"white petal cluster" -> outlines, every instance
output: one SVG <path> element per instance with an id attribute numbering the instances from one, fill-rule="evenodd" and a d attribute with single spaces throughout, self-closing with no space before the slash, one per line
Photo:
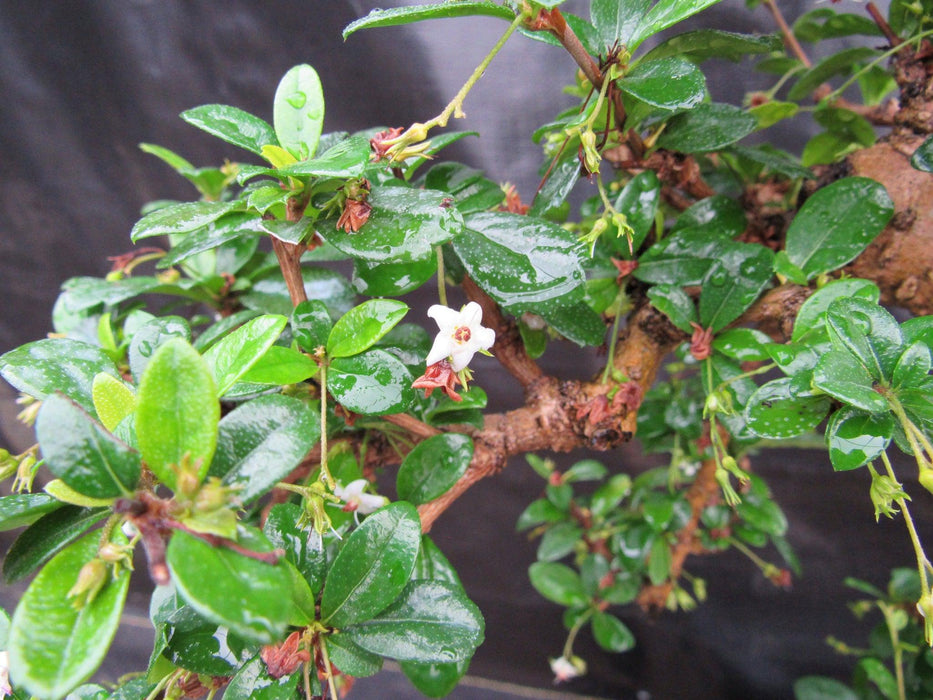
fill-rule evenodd
<path id="1" fill-rule="evenodd" d="M 386 505 L 389 501 L 386 497 L 367 493 L 365 489 L 369 484 L 368 479 L 362 478 L 351 482 L 345 487 L 338 484 L 334 489 L 334 494 L 346 503 L 346 509 L 363 515 L 371 513 Z"/>
<path id="2" fill-rule="evenodd" d="M 586 663 L 580 658 L 574 655 L 570 660 L 565 656 L 549 659 L 551 670 L 555 676 L 554 683 L 557 684 L 564 682 L 569 681 L 586 673 Z"/>
<path id="3" fill-rule="evenodd" d="M 477 302 L 469 302 L 459 312 L 442 305 L 432 305 L 426 313 L 438 323 L 439 331 L 425 362 L 428 366 L 449 358 L 454 372 L 458 372 L 467 367 L 476 352 L 488 350 L 495 343 L 495 333 L 492 329 L 481 326 L 482 309 Z"/>

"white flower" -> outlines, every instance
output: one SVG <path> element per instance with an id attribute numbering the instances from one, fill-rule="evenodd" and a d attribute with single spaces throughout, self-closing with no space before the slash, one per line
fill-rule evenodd
<path id="1" fill-rule="evenodd" d="M 386 497 L 367 493 L 363 490 L 369 485 L 368 479 L 362 478 L 351 482 L 345 487 L 338 484 L 333 493 L 346 503 L 344 510 L 353 511 L 359 514 L 369 514 L 389 503 Z"/>
<path id="2" fill-rule="evenodd" d="M 482 326 L 482 309 L 478 303 L 470 302 L 459 312 L 442 305 L 431 305 L 426 314 L 435 320 L 439 330 L 425 363 L 430 366 L 449 357 L 453 371 L 458 372 L 466 368 L 476 352 L 488 350 L 495 343 L 495 332 L 491 329 Z"/>
<path id="3" fill-rule="evenodd" d="M 9 680 L 9 662 L 8 653 L 5 651 L 0 651 L 0 700 L 12 695 L 12 689 Z"/>
<path id="4" fill-rule="evenodd" d="M 551 669 L 555 676 L 554 684 L 569 681 L 586 673 L 586 664 L 580 657 L 574 656 L 569 659 L 565 656 L 549 659 Z"/>

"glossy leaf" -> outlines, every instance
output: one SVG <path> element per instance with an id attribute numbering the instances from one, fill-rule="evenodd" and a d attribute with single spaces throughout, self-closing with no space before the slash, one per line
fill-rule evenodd
<path id="1" fill-rule="evenodd" d="M 276 90 L 273 107 L 273 125 L 279 145 L 301 161 L 309 159 L 315 154 L 322 130 L 324 115 L 324 97 L 320 80 L 314 68 L 307 64 L 301 64 L 290 69 L 281 79 Z"/>
<path id="2" fill-rule="evenodd" d="M 816 42 L 826 39 L 855 35 L 878 36 L 882 35 L 878 25 L 869 18 L 861 15 L 849 13 L 840 13 L 829 7 L 821 7 L 810 11 L 799 17 L 793 24 L 793 32 L 799 40 L 809 42 Z"/>
<path id="3" fill-rule="evenodd" d="M 436 259 L 429 258 L 399 264 L 371 262 L 355 259 L 352 284 L 358 293 L 372 297 L 381 296 L 401 296 L 417 289 L 430 279 L 437 271 Z"/>
<path id="4" fill-rule="evenodd" d="M 292 503 L 274 504 L 269 511 L 263 531 L 273 547 L 285 550 L 285 558 L 294 565 L 308 583 L 314 595 L 318 594 L 323 584 L 326 557 L 322 548 L 315 547 L 308 527 L 299 527 L 298 522 L 303 512 L 300 506 Z"/>
<path id="5" fill-rule="evenodd" d="M 377 299 L 367 301 L 349 311 L 338 320 L 330 332 L 326 346 L 328 356 L 332 358 L 347 357 L 358 355 L 373 345 L 387 333 L 404 317 L 409 307 L 401 301 Z"/>
<path id="6" fill-rule="evenodd" d="M 679 56 L 671 56 L 663 58 L 641 61 L 617 83 L 618 87 L 625 93 L 657 109 L 669 112 L 677 112 L 687 110 L 701 103 L 707 95 L 705 77 L 695 64 Z"/>
<path id="7" fill-rule="evenodd" d="M 47 494 L 41 493 L 11 493 L 0 498 L 0 531 L 6 531 L 19 528 L 30 524 L 44 515 L 62 507 L 61 503 Z"/>
<path id="8" fill-rule="evenodd" d="M 460 662 L 427 664 L 415 662 L 404 662 L 400 664 L 402 671 L 415 688 L 420 692 L 430 698 L 440 698 L 450 694 L 468 670 L 469 662 L 465 660 Z"/>
<path id="9" fill-rule="evenodd" d="M 204 618 L 223 626 L 240 636 L 266 645 L 281 638 L 285 631 L 291 598 L 290 577 L 285 567 L 267 564 L 220 546 L 214 547 L 191 535 L 178 531 L 173 534 L 167 549 L 167 561 L 174 583 L 183 599 Z M 241 528 L 238 535 L 238 544 L 259 551 L 268 551 L 272 548 L 258 532 Z"/>
<path id="10" fill-rule="evenodd" d="M 360 29 L 382 27 L 397 26 L 425 20 L 456 17 L 484 15 L 512 21 L 515 16 L 514 12 L 494 2 L 465 0 L 455 3 L 444 2 L 373 10 L 367 15 L 349 24 L 343 31 L 344 39 Z"/>
<path id="11" fill-rule="evenodd" d="M 404 459 L 397 475 L 397 489 L 399 498 L 417 505 L 430 501 L 446 492 L 466 470 L 473 456 L 473 442 L 467 435 L 449 433 L 432 436 L 418 444 Z"/>
<path id="12" fill-rule="evenodd" d="M 732 328 L 717 334 L 713 342 L 713 349 L 724 356 L 743 362 L 757 362 L 769 360 L 769 355 L 764 346 L 770 343 L 770 338 L 762 332 L 754 329 L 746 328 Z"/>
<path id="13" fill-rule="evenodd" d="M 287 317 L 269 314 L 252 319 L 211 346 L 203 355 L 203 360 L 210 369 L 217 391 L 217 397 L 221 396 L 255 364 L 275 342 L 288 322 Z"/>
<path id="14" fill-rule="evenodd" d="M 12 619 L 8 642 L 9 661 L 13 684 L 43 698 L 60 698 L 87 679 L 100 665 L 117 629 L 129 585 L 129 571 L 124 569 L 116 579 L 109 582 L 92 601 L 78 610 L 67 595 L 74 583 L 82 566 L 96 555 L 99 542 L 99 534 L 91 533 L 59 553 L 43 568 L 22 597 Z"/>
<path id="15" fill-rule="evenodd" d="M 368 139 L 362 136 L 356 135 L 338 143 L 327 150 L 319 157 L 298 162 L 278 169 L 276 174 L 290 176 L 311 176 L 325 178 L 349 178 L 360 177 L 370 158 L 371 150 Z"/>
<path id="16" fill-rule="evenodd" d="M 715 261 L 703 281 L 699 303 L 700 325 L 717 332 L 739 317 L 756 299 L 773 275 L 773 255 L 769 249 L 759 245 L 730 242 Z"/>
<path id="17" fill-rule="evenodd" d="M 622 190 L 614 204 L 615 209 L 626 216 L 627 223 L 633 228 L 632 250 L 638 251 L 653 227 L 660 200 L 660 182 L 653 170 L 644 170 L 631 179 Z M 624 236 L 609 239 L 611 248 L 615 254 L 627 258 L 631 258 L 628 239 Z"/>
<path id="18" fill-rule="evenodd" d="M 632 632 L 623 622 L 613 615 L 603 612 L 597 612 L 592 619 L 593 635 L 600 647 L 611 652 L 620 653 L 632 649 L 635 645 L 635 638 Z"/>
<path id="19" fill-rule="evenodd" d="M 434 256 L 435 246 L 448 242 L 463 231 L 463 219 L 458 210 L 446 201 L 447 195 L 441 192 L 386 185 L 382 186 L 374 185 L 368 201 L 373 207 L 370 217 L 358 232 L 350 233 L 338 228 L 333 220 L 327 220 L 318 224 L 317 233 L 327 242 L 353 258 L 374 263 L 383 262 L 408 263 Z"/>
<path id="20" fill-rule="evenodd" d="M 816 676 L 806 676 L 797 680 L 794 684 L 794 694 L 795 700 L 858 700 L 859 696 L 847 686 L 832 678 Z"/>
<path id="21" fill-rule="evenodd" d="M 892 384 L 893 388 L 920 386 L 927 378 L 931 369 L 931 359 L 930 348 L 926 343 L 918 341 L 906 347 L 904 351 L 899 358 L 892 374 Z"/>
<path id="22" fill-rule="evenodd" d="M 270 489 L 294 469 L 320 438 L 320 420 L 317 414 L 300 400 L 280 395 L 270 395 L 260 397 L 241 405 L 226 415 L 219 423 L 216 450 L 209 474 L 222 476 L 224 484 L 238 488 L 237 497 L 242 503 L 247 504 Z"/>
<path id="23" fill-rule="evenodd" d="M 650 6 L 650 0 L 633 0 L 629 2 L 620 2 L 616 0 L 592 0 L 590 7 L 591 19 L 599 34 L 601 42 L 600 48 L 605 49 L 618 42 L 622 45 L 629 46 L 630 40 L 637 30 L 642 18 L 647 12 Z"/>
<path id="24" fill-rule="evenodd" d="M 792 391 L 792 379 L 788 376 L 767 383 L 761 387 L 749 398 L 745 412 L 745 418 L 749 429 L 761 437 L 773 439 L 784 439 L 796 436 L 814 429 L 824 418 L 830 407 L 830 400 L 824 396 L 795 396 Z"/>
<path id="25" fill-rule="evenodd" d="M 372 619 L 397 598 L 407 583 L 415 564 L 421 540 L 421 523 L 417 512 L 411 504 L 401 501 L 384 507 L 369 516 L 347 539 L 330 568 L 321 601 L 321 622 L 333 627 L 342 628 Z"/>
<path id="26" fill-rule="evenodd" d="M 537 192 L 528 212 L 530 216 L 541 217 L 550 216 L 559 211 L 566 201 L 569 195 L 580 176 L 580 164 L 575 152 L 572 148 L 569 153 L 562 158 L 556 163 L 543 187 Z"/>
<path id="27" fill-rule="evenodd" d="M 297 672 L 274 679 L 269 675 L 264 661 L 257 655 L 242 666 L 238 670 L 224 691 L 223 697 L 227 700 L 292 700 L 295 696 L 302 673 Z"/>
<path id="28" fill-rule="evenodd" d="M 593 311 L 586 302 L 579 301 L 572 304 L 556 306 L 557 302 L 551 303 L 546 302 L 531 306 L 547 323 L 550 328 L 565 338 L 581 346 L 597 346 L 602 344 L 606 333 L 606 326 L 601 316 Z"/>
<path id="29" fill-rule="evenodd" d="M 255 212 L 233 212 L 192 231 L 175 240 L 169 252 L 157 264 L 158 269 L 165 269 L 184 261 L 200 253 L 216 248 L 246 235 L 258 235 L 262 230 L 260 225 L 261 219 Z M 276 188 L 277 192 L 281 193 L 282 189 Z"/>
<path id="30" fill-rule="evenodd" d="M 735 237 L 743 233 L 748 226 L 748 222 L 744 209 L 735 199 L 722 195 L 713 195 L 694 203 L 680 214 L 671 229 L 671 233 L 683 230 L 688 230 L 695 235 L 701 231 L 706 232 L 709 236 L 723 239 Z"/>
<path id="31" fill-rule="evenodd" d="M 667 149 L 684 153 L 702 153 L 719 150 L 740 140 L 757 129 L 757 121 L 754 116 L 739 108 L 728 104 L 718 103 L 703 103 L 688 111 L 669 119 L 667 128 L 658 140 L 658 145 Z"/>
<path id="32" fill-rule="evenodd" d="M 276 136 L 272 127 L 263 120 L 235 107 L 216 104 L 210 104 L 187 110 L 180 115 L 183 120 L 227 142 L 245 149 L 261 156 L 264 145 L 277 144 Z"/>
<path id="33" fill-rule="evenodd" d="M 891 314 L 877 304 L 865 299 L 852 297 L 834 300 L 830 305 L 826 315 L 826 328 L 834 347 L 844 349 L 860 362 L 875 380 L 890 379 L 894 369 L 904 349 L 903 337 L 897 322 Z"/>
<path id="34" fill-rule="evenodd" d="M 689 17 L 718 2 L 718 0 L 659 0 L 644 15 L 633 35 L 625 43 L 630 51 L 634 51 L 643 40 Z"/>
<path id="35" fill-rule="evenodd" d="M 193 348 L 181 339 L 171 339 L 157 350 L 142 377 L 137 396 L 136 431 L 139 450 L 145 462 L 161 481 L 174 489 L 177 476 L 171 465 L 179 465 L 186 457 L 192 465 L 197 465 L 200 480 L 206 475 L 215 449 L 220 408 L 212 374 L 204 361 Z"/>
<path id="36" fill-rule="evenodd" d="M 544 598 L 564 606 L 585 606 L 588 600 L 579 575 L 570 567 L 554 562 L 536 562 L 529 567 L 529 575 L 532 585 Z"/>
<path id="37" fill-rule="evenodd" d="M 338 633 L 326 636 L 325 640 L 332 663 L 343 672 L 356 677 L 369 677 L 380 671 L 383 666 L 383 657 L 365 650 L 352 641 L 348 635 Z"/>
<path id="38" fill-rule="evenodd" d="M 809 331 L 823 326 L 826 312 L 832 302 L 840 298 L 858 297 L 877 303 L 880 297 L 880 292 L 876 284 L 870 281 L 856 278 L 851 278 L 833 281 L 820 288 L 809 297 L 799 309 L 795 321 L 791 340 L 796 343 Z"/>
<path id="39" fill-rule="evenodd" d="M 140 456 L 137 452 L 115 438 L 79 406 L 61 395 L 57 394 L 46 399 L 42 404 L 36 424 L 36 433 L 45 462 L 52 473 L 78 492 L 96 498 L 129 497 L 135 489 L 140 476 Z"/>
<path id="40" fill-rule="evenodd" d="M 440 581 L 413 581 L 402 591 L 397 600 L 375 617 L 344 628 L 342 633 L 362 648 L 372 653 L 403 661 L 412 661 L 422 663 L 448 663 L 469 659 L 483 639 L 484 623 L 480 611 L 465 595 L 459 587 Z"/>
<path id="41" fill-rule="evenodd" d="M 288 385 L 302 382 L 316 375 L 319 369 L 317 362 L 307 355 L 297 350 L 279 345 L 272 345 L 241 378 L 242 382 L 250 383 L 276 385 Z"/>
<path id="42" fill-rule="evenodd" d="M 154 318 L 136 329 L 131 338 L 127 354 L 131 372 L 136 381 L 140 380 L 151 358 L 159 347 L 172 338 L 181 338 L 185 340 L 190 340 L 190 328 L 186 319 L 178 316 L 166 316 L 158 318 Z"/>
<path id="43" fill-rule="evenodd" d="M 851 261 L 883 230 L 893 213 L 893 205 L 884 187 L 876 181 L 861 177 L 848 177 L 830 184 L 814 193 L 804 204 L 788 229 L 786 240 L 786 251 L 791 261 L 807 273 L 808 278 L 833 270 Z"/>
<path id="44" fill-rule="evenodd" d="M 843 407 L 832 414 L 828 422 L 825 435 L 830 457 L 834 470 L 839 471 L 854 469 L 876 458 L 886 449 L 892 438 L 895 426 L 894 420 L 890 413 L 871 415 L 850 407 Z"/>
<path id="45" fill-rule="evenodd" d="M 206 226 L 243 205 L 237 202 L 219 202 L 198 201 L 173 204 L 160 208 L 146 215 L 135 224 L 131 231 L 131 239 L 136 242 L 142 239 L 161 235 L 184 234 Z"/>
<path id="46" fill-rule="evenodd" d="M 317 348 L 325 345 L 333 325 L 332 321 L 325 303 L 317 299 L 312 299 L 300 303 L 293 311 L 290 322 L 292 335 L 300 348 L 306 353 L 314 354 Z"/>
<path id="47" fill-rule="evenodd" d="M 451 563 L 428 535 L 424 535 L 414 570 L 411 576 L 412 580 L 419 579 L 427 579 L 446 582 L 462 588 L 462 583 L 456 571 Z"/>
<path id="48" fill-rule="evenodd" d="M 718 58 L 738 62 L 746 55 L 768 53 L 781 50 L 782 43 L 776 34 L 762 36 L 747 34 L 741 34 L 714 29 L 701 29 L 676 35 L 664 41 L 645 54 L 640 60 L 646 61 L 673 56 L 680 56 L 691 61 L 698 63 L 710 58 Z M 631 3 L 618 3 L 622 5 L 631 5 Z"/>
<path id="49" fill-rule="evenodd" d="M 713 263 L 723 249 L 723 240 L 710 236 L 707 231 L 688 228 L 669 235 L 648 249 L 639 259 L 639 265 L 633 274 L 636 279 L 655 284 L 669 284 L 679 286 L 699 285 L 706 276 Z"/>
<path id="50" fill-rule="evenodd" d="M 92 398 L 96 414 L 101 423 L 106 430 L 111 431 L 125 418 L 135 411 L 135 394 L 126 384 L 107 373 L 100 373 L 94 379 L 92 386 Z"/>
<path id="51" fill-rule="evenodd" d="M 28 343 L 0 356 L 0 375 L 17 390 L 40 400 L 58 392 L 75 401 L 87 411 L 93 411 L 92 388 L 94 379 L 101 371 L 118 378 L 119 374 L 111 359 L 99 348 L 89 344 L 64 338 L 51 338 Z"/>
<path id="52" fill-rule="evenodd" d="M 496 301 L 515 312 L 535 304 L 559 298 L 565 304 L 582 299 L 584 278 L 575 237 L 557 225 L 543 220 L 506 213 L 489 213 L 470 216 L 467 221 L 467 232 L 453 243 L 453 247 L 472 279 Z"/>
<path id="53" fill-rule="evenodd" d="M 573 552 L 577 544 L 582 541 L 583 529 L 570 522 L 561 522 L 547 529 L 540 541 L 537 551 L 537 560 L 547 562 L 556 561 Z"/>
<path id="54" fill-rule="evenodd" d="M 887 403 L 881 395 L 874 391 L 874 381 L 866 369 L 850 352 L 834 349 L 821 356 L 814 369 L 813 378 L 813 386 L 819 389 L 847 404 L 871 413 L 883 412 L 887 410 Z"/>
<path id="55" fill-rule="evenodd" d="M 915 151 L 911 157 L 910 163 L 915 169 L 927 172 L 933 172 L 933 136 L 928 136 L 923 142 Z"/>
<path id="56" fill-rule="evenodd" d="M 413 379 L 405 364 L 383 350 L 371 349 L 361 354 L 351 357 L 334 359 L 327 374 L 328 389 L 339 403 L 351 411 L 366 415 L 404 412 L 414 399 L 414 390 L 410 387 Z"/>
<path id="57" fill-rule="evenodd" d="M 668 284 L 659 284 L 648 288 L 647 295 L 653 306 L 666 315 L 675 326 L 684 332 L 692 333 L 693 329 L 690 324 L 699 320 L 694 302 L 681 287 Z"/>
<path id="58" fill-rule="evenodd" d="M 64 505 L 33 522 L 13 543 L 5 555 L 3 561 L 3 578 L 8 583 L 13 583 L 30 575 L 39 567 L 95 524 L 108 516 L 112 511 L 108 508 L 81 508 L 70 505 Z"/>

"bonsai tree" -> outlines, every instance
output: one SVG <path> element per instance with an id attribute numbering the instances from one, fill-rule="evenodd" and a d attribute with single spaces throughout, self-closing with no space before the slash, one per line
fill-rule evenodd
<path id="1" fill-rule="evenodd" d="M 198 189 L 197 201 L 153 203 L 130 232 L 144 246 L 118 259 L 108 276 L 66 281 L 51 322 L 55 333 L 0 356 L 0 375 L 22 394 L 22 420 L 35 425 L 36 444 L 21 454 L 0 453 L 0 471 L 13 487 L 0 501 L 2 529 L 25 528 L 2 560 L 7 582 L 36 575 L 0 633 L 0 695 L 22 698 L 332 698 L 394 658 L 417 689 L 435 698 L 453 689 L 484 637 L 483 617 L 429 531 L 472 484 L 501 472 L 510 457 L 525 454 L 543 489 L 517 521 L 541 539 L 529 579 L 542 596 L 562 607 L 568 641 L 549 662 L 558 681 L 586 673 L 573 642 L 586 627 L 606 651 L 627 652 L 637 641 L 614 611 L 622 605 L 689 610 L 705 597 L 705 585 L 685 569 L 689 554 L 739 549 L 778 585 L 786 585 L 798 564 L 784 536 L 789 523 L 754 467 L 754 451 L 765 445 L 796 445 L 821 432 L 829 469 L 867 471 L 874 514 L 902 518 L 917 561 L 896 573 L 888 592 L 855 582 L 883 615 L 890 644 L 864 652 L 852 690 L 822 678 L 801 679 L 798 698 L 830 692 L 906 698 L 932 693 L 933 571 L 917 532 L 908 496 L 889 455 L 907 454 L 923 489 L 933 491 L 932 318 L 933 184 L 931 7 L 894 0 L 886 18 L 869 2 L 864 16 L 821 6 L 788 27 L 773 0 L 764 1 L 779 31 L 766 37 L 675 27 L 716 0 L 593 0 L 587 18 L 561 12 L 559 0 L 461 0 L 374 11 L 346 27 L 345 38 L 359 31 L 437 18 L 489 16 L 503 20 L 503 35 L 442 113 L 407 126 L 322 134 L 325 99 L 315 68 L 298 64 L 280 79 L 268 120 L 229 105 L 210 104 L 186 110 L 180 118 L 239 149 L 220 167 L 200 168 L 161 145 L 141 145 Z M 472 134 L 445 130 L 495 56 L 514 33 L 565 49 L 579 66 L 568 90 L 578 102 L 533 133 L 543 152 L 541 184 L 530 203 L 473 168 L 440 158 L 442 148 Z M 150 664 L 114 687 L 86 684 L 111 646 L 132 576 L 151 576 L 154 643 Z M 775 77 L 773 88 L 734 105 L 710 101 L 702 65 L 707 59 L 750 57 Z M 605 350 L 605 369 L 585 381 L 550 375 L 535 361 L 556 341 Z M 491 354 L 524 388 L 524 406 L 506 412 L 488 404 L 481 373 L 469 369 L 476 353 Z M 799 158 L 772 145 L 743 146 L 742 139 L 784 120 L 807 118 L 821 126 Z M 669 454 L 669 464 L 632 478 L 610 451 L 636 437 L 646 452 Z M 811 63 L 803 44 L 862 34 L 881 48 L 852 48 Z M 438 301 L 419 319 L 399 297 L 434 284 Z M 586 456 L 564 471 L 537 452 L 605 451 L 606 464 Z M 786 562 L 768 562 L 753 550 L 771 543 Z M 144 551 L 148 572 L 132 572 L 134 550 Z M 449 287 L 458 287 L 467 304 L 450 306 Z M 917 314 L 900 322 L 881 303 Z"/>

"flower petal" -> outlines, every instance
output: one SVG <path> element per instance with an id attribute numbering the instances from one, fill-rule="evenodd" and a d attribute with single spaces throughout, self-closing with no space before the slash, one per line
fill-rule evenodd
<path id="1" fill-rule="evenodd" d="M 426 365 L 430 366 L 450 356 L 455 349 L 457 345 L 452 339 L 450 333 L 446 333 L 442 331 L 437 334 L 431 349 L 426 359 Z"/>
<path id="2" fill-rule="evenodd" d="M 427 315 L 435 320 L 441 330 L 446 330 L 450 331 L 458 325 L 463 325 L 461 321 L 461 313 L 450 308 L 439 304 L 435 304 L 428 308 Z"/>

